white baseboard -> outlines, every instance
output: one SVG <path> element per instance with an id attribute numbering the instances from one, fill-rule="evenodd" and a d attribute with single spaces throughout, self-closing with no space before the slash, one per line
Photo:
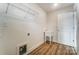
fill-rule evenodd
<path id="1" fill-rule="evenodd" d="M 60 42 L 55 40 L 52 42 L 56 42 L 62 44 L 67 45 L 69 44 L 62 42 Z M 73 45 L 68 45 L 70 46 L 71 46 Z"/>
<path id="2" fill-rule="evenodd" d="M 40 42 L 42 43 L 39 43 L 31 48 L 27 51 L 26 55 L 33 51 L 35 49 L 39 46 L 45 42 Z"/>

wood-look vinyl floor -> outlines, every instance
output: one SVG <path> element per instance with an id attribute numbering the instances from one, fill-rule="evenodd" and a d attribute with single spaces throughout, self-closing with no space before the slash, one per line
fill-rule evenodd
<path id="1" fill-rule="evenodd" d="M 35 49 L 30 53 L 27 55 L 76 55 L 76 53 L 73 47 L 61 44 L 54 42 L 52 44 L 44 43 Z"/>

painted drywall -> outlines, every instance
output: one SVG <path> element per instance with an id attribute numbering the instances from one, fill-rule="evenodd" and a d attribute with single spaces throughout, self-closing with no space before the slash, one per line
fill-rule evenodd
<path id="1" fill-rule="evenodd" d="M 5 18 L 1 16 L 0 17 L 0 54 L 5 54 L 7 51 L 4 50 L 7 49 L 6 44 L 6 40 L 5 37 L 6 39 L 5 33 L 7 32 L 6 28 L 7 30 L 7 25 L 5 19 L 4 21 Z"/>
<path id="2" fill-rule="evenodd" d="M 48 18 L 47 23 L 48 21 L 47 25 L 49 25 L 47 27 L 49 32 L 53 32 L 53 41 L 60 43 L 62 43 L 58 41 L 58 31 L 57 33 L 58 29 L 58 24 L 57 26 L 58 22 L 58 14 L 64 13 L 67 12 L 73 12 L 73 7 L 70 6 L 62 9 L 61 9 L 48 13 Z"/>
<path id="3" fill-rule="evenodd" d="M 77 46 L 77 54 L 79 54 L 79 4 L 75 4 L 76 13 L 77 21 L 77 29 L 76 34 Z"/>
<path id="4" fill-rule="evenodd" d="M 9 13 L 12 11 L 10 9 L 10 12 L 7 12 L 8 14 L 2 17 L 1 15 L 2 19 L 1 17 L 0 20 L 4 20 L 4 24 L 5 22 L 7 26 L 2 28 L 7 30 L 6 31 L 6 32 L 3 33 L 2 31 L 3 35 L 3 37 L 4 38 L 0 39 L 0 47 L 1 51 L 0 49 L 0 54 L 14 54 L 15 55 L 17 51 L 16 48 L 18 45 L 25 43 L 27 43 L 27 53 L 31 52 L 31 50 L 35 49 L 35 48 L 44 42 L 43 32 L 45 31 L 46 25 L 46 14 L 40 7 L 35 4 L 24 4 L 27 6 L 25 10 L 29 9 L 27 7 L 31 8 L 32 9 L 38 13 L 37 15 L 38 16 L 33 19 L 31 18 L 32 19 L 27 18 L 27 16 L 26 17 L 26 18 L 21 19 L 23 18 L 21 17 L 18 16 L 18 17 Z M 30 33 L 30 36 L 27 36 L 27 33 Z M 29 15 L 28 15 L 29 18 L 31 16 Z M 20 6 L 20 5 L 21 4 L 17 5 Z"/>

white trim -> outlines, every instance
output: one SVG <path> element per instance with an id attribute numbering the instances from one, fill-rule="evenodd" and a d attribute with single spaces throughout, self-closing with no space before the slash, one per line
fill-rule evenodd
<path id="1" fill-rule="evenodd" d="M 44 43 L 44 41 L 40 43 L 39 43 L 31 48 L 27 51 L 26 55 L 31 52 L 39 46 Z"/>
<path id="2" fill-rule="evenodd" d="M 68 45 L 66 43 L 57 41 L 55 40 L 52 41 L 60 44 Z M 68 46 L 70 46 L 69 44 Z"/>

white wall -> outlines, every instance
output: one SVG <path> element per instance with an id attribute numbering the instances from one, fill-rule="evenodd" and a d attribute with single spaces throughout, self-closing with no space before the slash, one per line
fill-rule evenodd
<path id="1" fill-rule="evenodd" d="M 0 17 L 0 20 L 4 20 L 7 22 L 5 22 L 7 26 L 3 28 L 7 29 L 6 30 L 6 31 L 4 34 L 2 31 L 3 35 L 4 38 L 0 38 L 0 47 L 1 51 L 0 49 L 0 54 L 16 54 L 16 49 L 17 45 L 25 42 L 27 43 L 27 52 L 29 52 L 34 49 L 38 46 L 44 42 L 43 36 L 43 32 L 46 30 L 44 30 L 46 27 L 46 14 L 41 8 L 34 4 L 26 4 L 26 6 L 27 6 L 25 10 L 29 9 L 27 7 L 31 8 L 32 9 L 38 13 L 37 17 L 34 18 L 34 21 L 33 19 L 29 19 L 25 18 L 26 19 L 21 19 L 21 17 L 17 17 L 19 18 L 12 16 L 14 15 L 10 16 L 10 14 L 6 14 L 8 15 L 6 16 L 1 17 L 5 19 L 1 19 Z M 27 36 L 27 33 L 30 33 L 30 36 Z M 29 16 L 30 18 L 30 15 Z"/>
<path id="2" fill-rule="evenodd" d="M 77 21 L 77 31 L 76 35 L 78 36 L 76 36 L 77 42 L 77 52 L 79 55 L 79 4 L 75 4 L 76 11 L 77 15 L 76 13 Z"/>
<path id="3" fill-rule="evenodd" d="M 58 25 L 57 26 L 58 18 L 58 14 L 64 13 L 67 12 L 73 12 L 73 7 L 69 6 L 71 7 L 67 7 L 62 9 L 57 10 L 53 12 L 48 13 L 48 22 L 47 20 L 48 24 L 47 28 L 48 26 L 48 31 L 53 32 L 53 41 L 58 42 L 59 42 L 58 39 L 57 29 Z"/>
<path id="4" fill-rule="evenodd" d="M 6 38 L 5 33 L 7 32 L 6 28 L 7 30 L 7 25 L 5 19 L 4 21 L 5 18 L 1 16 L 0 17 L 0 54 L 6 54 L 7 50 L 6 51 L 7 47 L 6 44 L 8 43 L 6 41 L 8 40 L 4 38 Z"/>

